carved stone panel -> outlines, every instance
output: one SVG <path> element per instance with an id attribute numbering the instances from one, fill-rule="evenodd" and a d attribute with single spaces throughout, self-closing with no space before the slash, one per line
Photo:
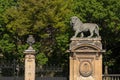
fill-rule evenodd
<path id="1" fill-rule="evenodd" d="M 93 70 L 92 64 L 89 60 L 85 60 L 81 62 L 79 67 L 80 75 L 84 77 L 89 77 L 91 74 L 92 76 Z"/>

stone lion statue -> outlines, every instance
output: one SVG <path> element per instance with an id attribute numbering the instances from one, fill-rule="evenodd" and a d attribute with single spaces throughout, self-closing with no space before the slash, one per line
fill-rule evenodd
<path id="1" fill-rule="evenodd" d="M 84 32 L 85 32 L 89 31 L 90 33 L 90 35 L 86 36 L 90 38 L 94 36 L 99 37 L 99 28 L 97 24 L 93 23 L 82 23 L 82 21 L 80 21 L 80 19 L 78 17 L 74 16 L 72 18 L 71 16 L 70 25 L 72 26 L 74 31 L 75 31 L 75 35 L 73 36 L 74 38 L 77 37 L 77 36 L 80 32 L 81 36 L 82 39 L 84 36 Z"/>

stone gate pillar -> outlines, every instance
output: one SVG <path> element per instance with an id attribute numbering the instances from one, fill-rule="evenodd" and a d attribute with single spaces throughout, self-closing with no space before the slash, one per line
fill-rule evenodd
<path id="1" fill-rule="evenodd" d="M 97 38 L 72 38 L 71 40 L 69 52 L 70 52 L 70 58 L 69 56 L 70 66 L 70 73 L 69 80 L 102 80 L 102 54 L 104 51 L 102 48 L 101 38 L 99 37 Z"/>
<path id="2" fill-rule="evenodd" d="M 32 47 L 32 44 L 35 42 L 33 37 L 31 36 L 33 35 L 30 35 L 27 40 L 28 44 L 30 45 L 28 49 L 24 51 L 25 57 L 25 80 L 35 80 L 35 51 Z"/>

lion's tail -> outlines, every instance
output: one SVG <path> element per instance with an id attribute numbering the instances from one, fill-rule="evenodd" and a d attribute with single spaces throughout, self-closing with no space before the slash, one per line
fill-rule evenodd
<path id="1" fill-rule="evenodd" d="M 96 27 L 98 31 L 99 29 L 99 27 L 96 23 Z"/>
<path id="2" fill-rule="evenodd" d="M 98 37 L 99 35 L 99 26 L 96 24 L 95 32 Z"/>

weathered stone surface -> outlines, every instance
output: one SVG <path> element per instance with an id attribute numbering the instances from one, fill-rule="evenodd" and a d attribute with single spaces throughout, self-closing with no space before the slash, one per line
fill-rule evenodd
<path id="1" fill-rule="evenodd" d="M 102 48 L 101 38 L 100 37 L 98 38 L 72 38 L 71 41 L 69 50 L 70 54 L 70 58 L 69 56 L 70 62 L 70 80 L 102 80 L 102 54 L 104 51 Z"/>
<path id="2" fill-rule="evenodd" d="M 73 37 L 74 38 L 76 38 L 79 33 L 80 33 L 81 37 L 80 35 L 81 38 L 85 37 L 84 34 L 84 32 L 90 32 L 90 35 L 87 35 L 87 37 L 91 38 L 95 36 L 95 37 L 99 37 L 99 28 L 97 24 L 93 23 L 82 23 L 82 22 L 77 16 L 73 16 L 72 18 L 71 16 L 70 25 L 74 28 L 72 29 L 76 32 L 75 33 Z"/>

